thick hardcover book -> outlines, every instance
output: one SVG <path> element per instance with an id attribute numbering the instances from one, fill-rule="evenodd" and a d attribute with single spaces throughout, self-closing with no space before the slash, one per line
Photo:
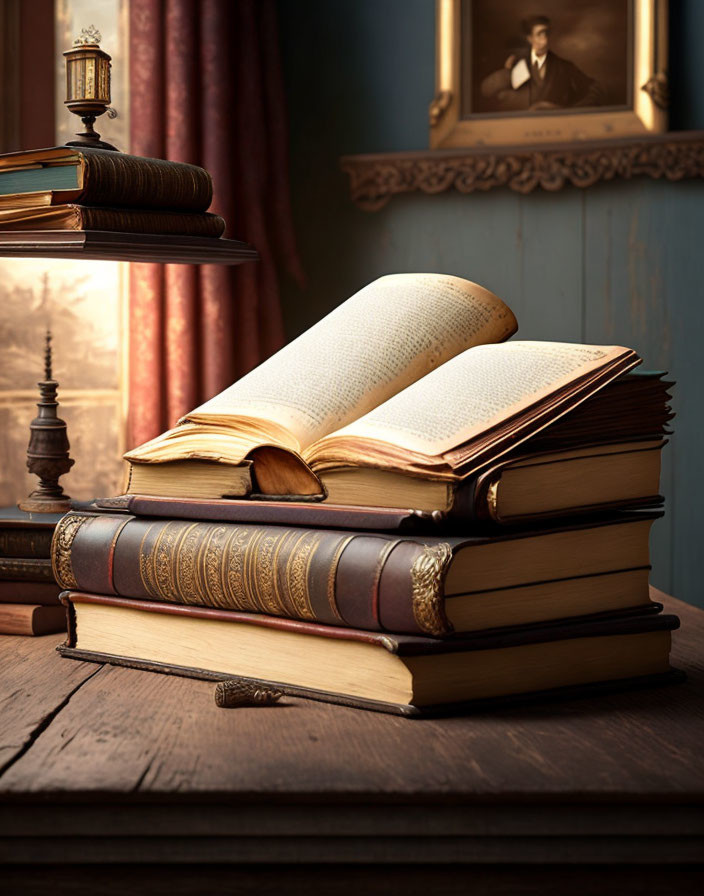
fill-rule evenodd
<path id="1" fill-rule="evenodd" d="M 67 513 L 58 525 L 51 550 L 55 579 L 65 589 L 261 613 L 364 629 L 443 636 L 455 631 L 467 631 L 620 609 L 647 604 L 648 534 L 656 513 L 626 514 L 564 526 L 505 531 L 496 535 L 378 533 L 256 524 L 214 523 L 136 518 L 127 514 L 80 512 Z"/>
<path id="2" fill-rule="evenodd" d="M 31 513 L 19 510 L 16 506 L 0 508 L 0 558 L 49 558 L 53 530 L 63 514 L 53 514 Z"/>
<path id="3" fill-rule="evenodd" d="M 23 199 L 25 204 L 35 206 L 42 204 L 47 206 L 70 202 L 119 208 L 158 209 L 198 212 L 206 211 L 212 200 L 212 181 L 207 171 L 191 164 L 135 156 L 108 150 L 62 146 L 46 149 L 0 155 L 0 207 L 16 209 Z"/>
<path id="4" fill-rule="evenodd" d="M 0 230 L 22 231 L 47 230 L 102 231 L 142 234 L 185 235 L 219 238 L 224 232 L 226 226 L 223 217 L 205 212 L 197 213 L 174 211 L 107 208 L 72 204 L 10 209 L 0 209 Z"/>
<path id="5" fill-rule="evenodd" d="M 508 697 L 582 693 L 584 688 L 608 688 L 669 681 L 682 678 L 669 667 L 670 632 L 680 624 L 675 616 L 647 616 L 567 624 L 446 640 L 368 632 L 236 612 L 131 600 L 69 591 L 62 596 L 68 608 L 68 641 L 59 650 L 65 656 L 187 676 L 215 679 L 238 677 L 269 684 L 287 693 L 376 710 L 412 715 L 465 708 Z"/>

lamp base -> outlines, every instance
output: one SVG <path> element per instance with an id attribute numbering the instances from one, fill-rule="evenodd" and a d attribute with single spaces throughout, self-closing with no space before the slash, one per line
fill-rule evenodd
<path id="1" fill-rule="evenodd" d="M 79 111 L 73 110 L 77 114 L 81 114 L 81 119 L 85 127 L 85 131 L 75 135 L 77 139 L 66 142 L 65 146 L 73 146 L 89 148 L 96 148 L 119 152 L 116 147 L 106 142 L 100 140 L 100 135 L 93 127 L 97 115 L 103 112 L 82 114 Z M 114 110 L 107 110 L 110 114 Z M 107 117 L 114 117 L 114 114 L 110 115 Z"/>
<path id="2" fill-rule="evenodd" d="M 64 144 L 66 146 L 88 148 L 96 148 L 109 150 L 117 152 L 121 152 L 118 148 L 104 141 L 87 139 L 82 140 L 76 139 L 78 140 L 68 141 Z"/>

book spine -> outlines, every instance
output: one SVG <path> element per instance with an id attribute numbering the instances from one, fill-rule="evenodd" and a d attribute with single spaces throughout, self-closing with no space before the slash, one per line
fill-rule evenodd
<path id="1" fill-rule="evenodd" d="M 5 580 L 37 582 L 54 582 L 51 559 L 6 557 L 0 557 L 0 579 Z"/>
<path id="2" fill-rule="evenodd" d="M 53 530 L 45 528 L 34 530 L 30 528 L 0 529 L 0 557 L 29 558 L 49 558 Z"/>
<path id="3" fill-rule="evenodd" d="M 206 211 L 212 200 L 212 181 L 207 171 L 194 165 L 157 159 L 139 157 L 111 151 L 90 150 L 82 152 L 83 182 L 81 201 L 87 204 L 128 208 L 133 207 L 198 212 Z"/>
<path id="4" fill-rule="evenodd" d="M 60 587 L 69 590 L 249 612 L 369 630 L 440 636 L 452 631 L 444 612 L 444 578 L 453 553 L 448 543 L 425 544 L 421 541 L 389 535 L 267 525 L 138 519 L 124 514 L 95 514 L 71 512 L 57 526 L 52 547 L 53 570 Z"/>
<path id="5" fill-rule="evenodd" d="M 214 214 L 161 211 L 145 211 L 77 206 L 81 229 L 167 235 L 201 236 L 218 238 L 225 232 L 225 222 L 223 218 Z"/>

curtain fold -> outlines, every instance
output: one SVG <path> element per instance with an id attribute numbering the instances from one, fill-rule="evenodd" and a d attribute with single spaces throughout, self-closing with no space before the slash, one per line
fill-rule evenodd
<path id="1" fill-rule="evenodd" d="M 133 446 L 152 438 L 176 422 L 178 418 L 250 370 L 284 344 L 276 264 L 301 284 L 304 277 L 298 256 L 292 224 L 288 183 L 286 115 L 274 0 L 130 0 L 131 153 L 202 164 L 213 176 L 214 197 L 211 209 L 227 220 L 226 236 L 249 241 L 259 250 L 261 262 L 234 267 L 130 264 L 130 320 L 128 445 Z"/>

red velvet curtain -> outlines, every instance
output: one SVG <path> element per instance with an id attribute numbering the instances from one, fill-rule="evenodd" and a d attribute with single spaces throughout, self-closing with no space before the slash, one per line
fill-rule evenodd
<path id="1" fill-rule="evenodd" d="M 283 335 L 276 267 L 277 260 L 297 281 L 302 279 L 292 227 L 288 188 L 286 119 L 274 0 L 130 0 L 131 153 L 199 164 L 212 173 L 215 197 L 211 209 L 227 220 L 226 236 L 249 241 L 258 249 L 262 261 L 236 267 L 130 264 L 130 322 L 128 443 L 134 447 L 175 424 L 178 418 L 237 379 L 282 345 Z"/>

